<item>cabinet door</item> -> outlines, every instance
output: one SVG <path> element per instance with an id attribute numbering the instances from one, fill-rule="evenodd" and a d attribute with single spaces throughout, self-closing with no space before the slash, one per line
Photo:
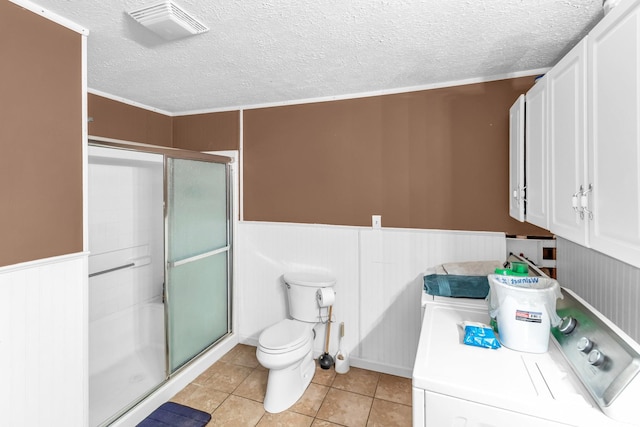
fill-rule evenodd
<path id="1" fill-rule="evenodd" d="M 574 200 L 580 202 L 579 191 L 586 181 L 586 139 L 585 124 L 586 108 L 585 104 L 586 82 L 585 70 L 586 38 L 575 47 L 546 75 L 549 95 L 549 151 L 550 179 L 549 194 L 550 206 L 549 227 L 552 232 L 567 239 L 583 245 L 588 245 L 587 234 L 588 230 L 579 206 L 574 206 Z"/>
<path id="2" fill-rule="evenodd" d="M 524 127 L 525 99 L 524 95 L 520 95 L 517 100 L 510 109 L 509 124 L 510 128 L 509 159 L 509 212 L 510 216 L 522 222 L 525 218 L 524 183 Z"/>
<path id="3" fill-rule="evenodd" d="M 640 268 L 640 2 L 629 2 L 622 4 L 605 17 L 589 36 L 589 77 L 588 84 L 590 104 L 589 111 L 589 176 L 593 189 L 589 194 L 589 210 L 593 212 L 590 222 L 590 241 L 593 248 Z"/>
<path id="4" fill-rule="evenodd" d="M 526 101 L 525 161 L 526 191 L 526 221 L 543 228 L 548 229 L 547 186 L 547 158 L 546 154 L 547 132 L 547 78 L 543 77 L 526 93 Z"/>

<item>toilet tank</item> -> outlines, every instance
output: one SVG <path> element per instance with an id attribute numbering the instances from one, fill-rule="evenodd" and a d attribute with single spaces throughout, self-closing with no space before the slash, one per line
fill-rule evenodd
<path id="1" fill-rule="evenodd" d="M 334 287 L 336 279 L 330 276 L 316 273 L 304 273 L 296 272 L 294 273 L 285 273 L 284 280 L 287 287 L 287 296 L 288 294 L 290 316 L 294 319 L 306 322 L 318 322 L 321 320 L 319 316 L 320 312 L 316 294 L 317 290 L 321 288 Z"/>

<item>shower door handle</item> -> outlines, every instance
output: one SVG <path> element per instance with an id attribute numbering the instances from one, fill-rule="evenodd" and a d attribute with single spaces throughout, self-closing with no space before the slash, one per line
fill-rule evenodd
<path id="1" fill-rule="evenodd" d="M 221 248 L 193 256 L 181 260 L 175 261 L 169 261 L 168 264 L 170 268 L 172 268 L 187 264 L 196 261 L 228 251 L 230 248 L 230 246 L 226 246 Z"/>

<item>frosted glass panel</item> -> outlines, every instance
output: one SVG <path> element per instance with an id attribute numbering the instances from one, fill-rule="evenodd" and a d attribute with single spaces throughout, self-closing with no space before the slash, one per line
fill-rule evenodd
<path id="1" fill-rule="evenodd" d="M 167 259 L 168 263 L 167 294 L 170 371 L 173 372 L 226 334 L 229 330 L 228 313 L 228 219 L 227 176 L 225 164 L 179 159 L 168 159 L 168 228 Z"/>
<path id="2" fill-rule="evenodd" d="M 169 164 L 173 177 L 169 182 L 169 230 L 171 239 L 169 257 L 171 261 L 176 261 L 226 246 L 227 242 L 227 220 L 226 165 L 222 164 L 179 159 L 169 159 Z"/>
<path id="3" fill-rule="evenodd" d="M 171 362 L 171 371 L 174 371 L 228 332 L 227 313 L 228 290 L 227 285 L 227 252 L 219 254 L 170 269 L 169 276 L 169 282 L 171 286 L 168 292 L 169 304 L 169 319 Z"/>

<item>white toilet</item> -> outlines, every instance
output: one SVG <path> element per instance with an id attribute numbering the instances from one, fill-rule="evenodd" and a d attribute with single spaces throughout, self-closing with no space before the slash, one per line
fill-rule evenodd
<path id="1" fill-rule="evenodd" d="M 337 280 L 329 276 L 310 273 L 286 273 L 284 277 L 289 303 L 289 314 L 294 319 L 285 319 L 263 330 L 260 335 L 256 355 L 261 365 L 269 370 L 267 389 L 264 401 L 264 407 L 267 412 L 278 413 L 288 409 L 301 397 L 311 381 L 315 372 L 315 363 L 312 353 L 315 333 L 313 329 L 318 322 L 327 320 L 327 309 L 319 306 L 316 292 L 322 288 L 333 287 Z"/>

